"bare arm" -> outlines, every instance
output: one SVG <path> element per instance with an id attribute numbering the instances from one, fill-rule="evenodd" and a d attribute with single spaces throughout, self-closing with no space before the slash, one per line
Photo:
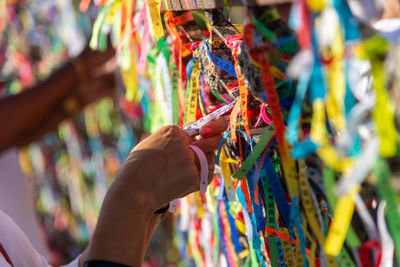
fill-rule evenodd
<path id="1" fill-rule="evenodd" d="M 82 255 L 80 259 L 80 267 L 88 260 L 105 260 L 132 266 L 140 266 L 147 246 L 156 225 L 157 215 L 153 213 L 173 200 L 184 196 L 199 189 L 199 170 L 193 152 L 188 148 L 189 144 L 195 144 L 205 152 L 209 166 L 213 167 L 215 157 L 213 153 L 208 153 L 217 149 L 221 136 L 218 134 L 226 128 L 226 122 L 219 120 L 207 125 L 212 131 L 204 138 L 194 141 L 182 130 L 175 126 L 168 126 L 161 129 L 140 143 L 135 147 L 122 167 L 107 193 L 103 203 L 98 222 L 90 245 Z M 211 181 L 213 174 L 213 168 L 209 176 L 209 181 Z"/>
<path id="2" fill-rule="evenodd" d="M 67 97 L 72 88 L 78 86 L 79 80 L 77 76 L 74 72 L 72 64 L 68 64 L 57 71 L 47 80 L 30 89 L 28 89 L 17 95 L 7 97 L 0 100 L 0 124 L 4 127 L 0 132 L 0 152 L 8 147 L 16 145 L 20 137 L 40 123 L 46 116 L 58 106 L 62 105 L 63 100 Z"/>
<path id="3" fill-rule="evenodd" d="M 7 97 L 0 100 L 0 124 L 3 128 L 0 131 L 0 152 L 8 148 L 8 147 L 25 145 L 41 136 L 48 131 L 54 129 L 62 120 L 71 115 L 65 107 L 67 99 L 77 106 L 77 110 L 98 98 L 95 96 L 88 101 L 82 98 L 82 95 L 87 88 L 82 88 L 82 79 L 71 62 L 70 62 L 53 73 L 48 79 L 17 95 Z M 90 87 L 86 94 L 95 93 L 97 89 L 106 86 L 112 89 L 112 86 L 110 74 L 103 75 L 104 73 L 97 77 L 92 74 L 92 70 L 100 66 L 110 58 L 113 54 L 112 48 L 105 53 L 85 50 L 79 57 L 83 69 L 86 73 Z"/>

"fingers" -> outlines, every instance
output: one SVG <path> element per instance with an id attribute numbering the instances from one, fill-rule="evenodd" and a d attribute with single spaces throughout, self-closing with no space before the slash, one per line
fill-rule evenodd
<path id="1" fill-rule="evenodd" d="M 115 58 L 111 58 L 106 62 L 97 66 L 93 67 L 93 69 L 91 69 L 89 75 L 91 79 L 98 79 L 103 77 L 107 77 L 111 75 L 112 75 L 114 79 L 115 75 L 116 66 L 116 62 Z"/>
<path id="2" fill-rule="evenodd" d="M 79 56 L 79 58 L 83 63 L 85 67 L 87 72 L 89 73 L 94 69 L 104 64 L 105 63 L 115 55 L 115 52 L 111 46 L 108 46 L 107 50 L 103 52 L 93 50 L 87 46 L 84 50 Z"/>
<path id="3" fill-rule="evenodd" d="M 204 153 L 213 152 L 217 149 L 222 138 L 222 136 L 220 135 L 216 135 L 211 137 L 205 138 L 200 138 L 200 139 L 193 142 L 191 144 L 196 146 L 200 148 Z"/>
<path id="4" fill-rule="evenodd" d="M 214 123 L 209 123 L 204 127 L 209 127 L 216 133 L 210 137 L 204 137 L 191 143 L 191 145 L 194 145 L 200 148 L 204 152 L 207 159 L 208 165 L 208 182 L 210 183 L 214 176 L 214 171 L 215 161 L 216 161 L 214 152 L 218 147 L 222 138 L 222 137 L 219 133 L 223 131 L 227 127 L 227 123 L 222 119 L 214 121 Z M 199 168 L 199 162 L 196 156 L 195 161 L 198 170 Z"/>
<path id="5" fill-rule="evenodd" d="M 167 132 L 172 135 L 175 136 L 180 136 L 183 138 L 184 144 L 188 146 L 193 141 L 192 137 L 191 137 L 183 130 L 181 126 L 173 125 L 167 125 L 169 126 L 165 126 L 159 129 L 159 131 L 163 132 Z"/>
<path id="6" fill-rule="evenodd" d="M 204 125 L 200 130 L 200 132 L 201 136 L 206 137 L 211 137 L 217 135 L 225 130 L 228 126 L 228 122 L 226 119 L 222 118 L 218 118 L 217 120 L 211 121 Z"/>
<path id="7" fill-rule="evenodd" d="M 184 137 L 185 143 L 187 143 L 187 145 L 191 144 L 193 142 L 193 138 L 187 134 L 188 133 L 181 128 L 183 127 L 178 126 L 173 126 L 177 128 L 178 128 L 179 131 L 182 136 Z"/>

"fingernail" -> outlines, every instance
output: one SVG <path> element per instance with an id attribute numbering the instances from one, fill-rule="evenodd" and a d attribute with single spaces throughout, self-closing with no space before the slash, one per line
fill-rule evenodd
<path id="1" fill-rule="evenodd" d="M 212 135 L 212 131 L 211 127 L 207 127 L 209 126 L 205 127 L 202 129 L 202 136 L 207 137 L 208 137 Z"/>

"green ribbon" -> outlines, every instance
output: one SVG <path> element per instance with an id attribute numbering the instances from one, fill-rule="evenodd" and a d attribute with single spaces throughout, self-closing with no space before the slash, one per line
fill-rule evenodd
<path id="1" fill-rule="evenodd" d="M 263 25 L 258 19 L 253 16 L 252 21 L 256 29 L 262 36 L 268 40 L 268 41 L 273 43 L 277 41 L 278 38 L 277 38 L 276 34 Z"/>
<path id="2" fill-rule="evenodd" d="M 275 131 L 271 127 L 267 127 L 264 131 L 264 132 L 260 138 L 259 142 L 256 144 L 253 150 L 249 156 L 246 159 L 242 165 L 239 169 L 233 176 L 233 177 L 238 179 L 240 180 L 245 176 L 255 163 L 265 148 L 268 143 L 274 135 Z"/>

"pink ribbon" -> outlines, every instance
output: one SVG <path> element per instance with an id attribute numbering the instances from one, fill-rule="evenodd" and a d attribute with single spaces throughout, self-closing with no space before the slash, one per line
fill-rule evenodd
<path id="1" fill-rule="evenodd" d="M 202 195 L 207 191 L 208 181 L 208 164 L 207 159 L 204 153 L 201 149 L 196 146 L 192 145 L 189 145 L 189 147 L 197 156 L 199 160 L 200 164 L 200 190 L 200 195 Z M 169 212 L 174 213 L 176 213 L 177 209 L 178 200 L 176 199 L 170 202 Z"/>
<path id="2" fill-rule="evenodd" d="M 202 195 L 206 192 L 208 184 L 208 163 L 204 153 L 201 149 L 196 146 L 192 145 L 189 145 L 189 147 L 197 156 L 199 160 L 200 164 L 201 171 L 200 172 L 200 195 Z"/>

